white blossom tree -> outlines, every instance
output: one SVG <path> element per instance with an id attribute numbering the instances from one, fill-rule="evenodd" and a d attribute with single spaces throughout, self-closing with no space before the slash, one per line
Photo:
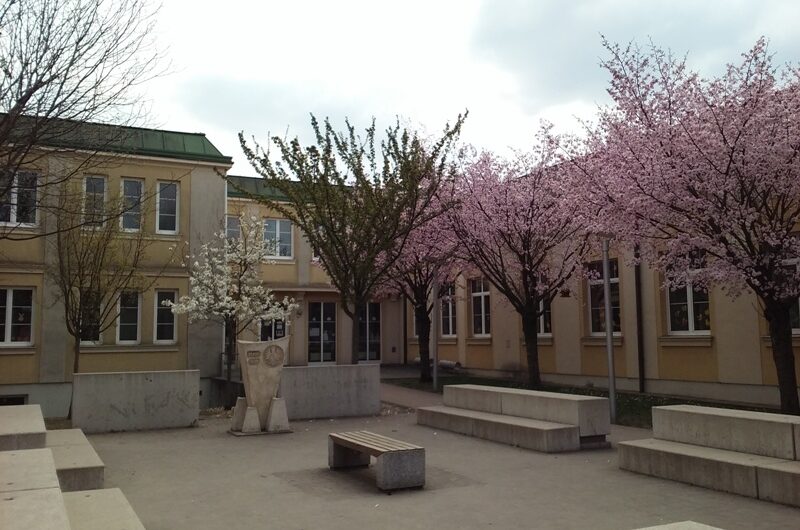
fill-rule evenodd
<path id="1" fill-rule="evenodd" d="M 198 320 L 219 320 L 225 325 L 225 352 L 227 356 L 227 380 L 231 380 L 232 359 L 236 350 L 236 337 L 254 321 L 278 319 L 288 320 L 297 307 L 293 299 L 286 297 L 279 301 L 261 279 L 261 267 L 269 261 L 269 256 L 274 255 L 273 244 L 265 239 L 263 221 L 256 217 L 240 216 L 240 233 L 238 237 L 228 237 L 225 230 L 216 233 L 213 241 L 203 245 L 198 254 L 190 257 L 190 295 L 181 297 L 176 303 L 164 302 L 177 314 L 187 314 L 190 322 Z"/>

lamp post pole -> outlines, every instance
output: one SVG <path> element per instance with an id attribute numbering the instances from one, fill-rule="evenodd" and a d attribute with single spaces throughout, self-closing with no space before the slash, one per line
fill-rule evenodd
<path id="1" fill-rule="evenodd" d="M 616 423 L 616 400 L 615 377 L 613 342 L 613 324 L 611 300 L 610 272 L 609 253 L 609 238 L 604 236 L 602 244 L 603 272 L 604 281 L 603 285 L 604 291 L 605 332 L 609 383 L 609 396 L 610 420 L 612 424 Z"/>
<path id="2" fill-rule="evenodd" d="M 439 314 L 439 287 L 438 282 L 434 282 L 433 290 L 433 308 L 431 320 L 431 331 L 430 350 L 433 362 L 432 373 L 433 387 L 434 391 L 438 391 L 438 341 L 440 321 Z"/>

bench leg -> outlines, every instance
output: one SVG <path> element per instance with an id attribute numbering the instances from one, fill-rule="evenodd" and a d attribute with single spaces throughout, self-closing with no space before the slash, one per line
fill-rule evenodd
<path id="1" fill-rule="evenodd" d="M 414 449 L 412 450 L 388 452 L 377 457 L 376 470 L 377 487 L 382 490 L 390 490 L 425 486 L 425 449 Z"/>
<path id="2" fill-rule="evenodd" d="M 329 468 L 334 469 L 338 468 L 365 467 L 370 465 L 370 458 L 369 454 L 362 453 L 337 444 L 330 438 L 328 440 L 328 458 Z"/>

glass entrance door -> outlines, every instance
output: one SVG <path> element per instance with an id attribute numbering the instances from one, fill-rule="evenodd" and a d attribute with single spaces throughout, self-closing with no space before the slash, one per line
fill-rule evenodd
<path id="1" fill-rule="evenodd" d="M 381 320 L 380 303 L 369 303 L 359 311 L 358 319 L 360 328 L 359 347 L 359 360 L 364 361 L 379 361 L 381 352 L 380 329 Z"/>
<path id="2" fill-rule="evenodd" d="M 308 302 L 308 363 L 335 362 L 336 358 L 336 302 Z"/>

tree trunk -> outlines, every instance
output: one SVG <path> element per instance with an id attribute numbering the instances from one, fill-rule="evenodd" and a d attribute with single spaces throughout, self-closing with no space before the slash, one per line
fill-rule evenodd
<path id="1" fill-rule="evenodd" d="M 72 419 L 73 408 L 74 384 L 74 374 L 79 373 L 80 363 L 80 339 L 76 337 L 73 337 L 73 351 L 74 355 L 73 366 L 73 392 L 70 398 L 70 403 L 68 411 L 67 419 L 70 420 Z"/>
<path id="2" fill-rule="evenodd" d="M 427 310 L 427 300 L 424 305 L 415 305 L 414 310 L 414 314 L 418 339 L 420 362 L 420 382 L 428 382 L 432 381 L 430 361 L 430 343 L 431 321 L 430 316 Z"/>
<path id="3" fill-rule="evenodd" d="M 226 364 L 226 379 L 229 384 L 232 380 L 232 374 L 233 360 L 236 354 L 236 322 L 226 318 L 225 325 L 225 342 Z"/>
<path id="4" fill-rule="evenodd" d="M 73 350 L 74 354 L 73 365 L 73 374 L 79 373 L 80 367 L 80 339 L 73 337 Z"/>
<path id="5" fill-rule="evenodd" d="M 535 389 L 541 387 L 541 377 L 539 365 L 538 350 L 538 313 L 536 309 L 532 308 L 526 308 L 521 314 L 523 331 L 526 347 L 526 352 L 528 368 L 528 388 Z"/>
<path id="6" fill-rule="evenodd" d="M 359 315 L 361 314 L 361 310 L 365 307 L 366 303 L 362 302 L 355 302 L 354 304 L 352 320 L 351 351 L 351 364 L 359 364 L 359 357 L 360 335 L 362 331 L 359 321 Z"/>
<path id="7" fill-rule="evenodd" d="M 792 346 L 792 336 L 790 310 L 791 304 L 797 301 L 781 301 L 764 299 L 764 315 L 768 321 L 774 362 L 776 367 L 782 412 L 788 414 L 800 415 L 800 401 L 798 397 L 798 392 L 794 353 Z"/>

